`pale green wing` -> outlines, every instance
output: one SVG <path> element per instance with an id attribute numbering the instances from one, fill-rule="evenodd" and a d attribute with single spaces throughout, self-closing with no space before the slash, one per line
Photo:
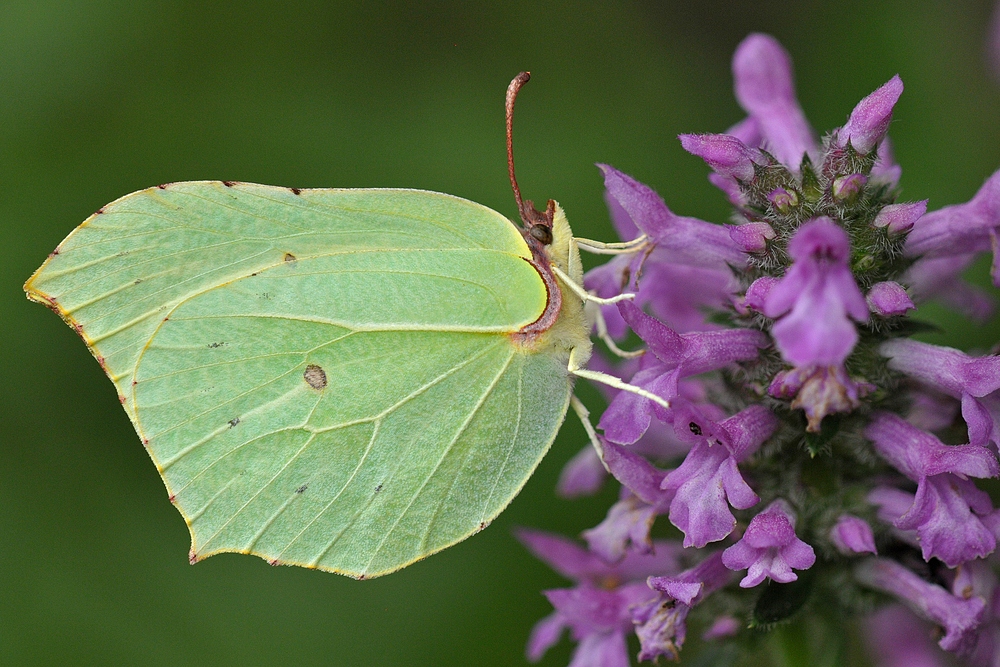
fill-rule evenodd
<path id="1" fill-rule="evenodd" d="M 82 335 L 117 385 L 128 389 L 139 354 L 167 313 L 180 303 L 208 289 L 296 259 L 361 250 L 485 250 L 528 258 L 530 253 L 515 227 L 500 214 L 472 202 L 444 194 L 407 190 L 302 190 L 239 183 L 189 182 L 156 187 L 130 194 L 102 208 L 66 238 L 25 286 L 30 298 L 51 306 Z M 465 285 L 478 285 L 481 294 L 511 278 L 509 289 L 493 292 L 503 305 L 489 312 L 493 319 L 479 322 L 460 303 L 451 309 L 465 325 L 512 331 L 534 320 L 544 307 L 544 288 L 527 262 L 515 262 L 515 277 L 490 275 L 496 267 L 484 256 L 467 258 Z M 377 291 L 349 296 L 376 308 L 388 295 Z M 127 412 L 134 417 L 131 397 L 122 390 Z"/>
<path id="2" fill-rule="evenodd" d="M 136 193 L 106 207 L 70 236 L 28 284 L 29 295 L 52 306 L 82 333 L 119 388 L 124 404 L 192 532 L 192 560 L 222 551 L 252 552 L 276 563 L 295 563 L 364 577 L 387 573 L 462 539 L 488 524 L 516 494 L 552 441 L 566 411 L 571 387 L 564 364 L 554 358 L 526 353 L 513 344 L 508 334 L 535 320 L 545 307 L 545 288 L 516 229 L 498 213 L 455 197 L 415 191 L 290 190 L 240 184 L 186 183 Z"/>

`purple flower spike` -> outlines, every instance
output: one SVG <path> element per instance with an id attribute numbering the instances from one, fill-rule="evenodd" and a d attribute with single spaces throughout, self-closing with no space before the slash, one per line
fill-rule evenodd
<path id="1" fill-rule="evenodd" d="M 945 634 L 938 643 L 944 650 L 965 652 L 972 648 L 976 639 L 974 632 L 981 622 L 985 611 L 985 602 L 977 597 L 962 599 L 954 596 L 945 589 L 924 580 L 905 567 L 894 561 L 882 558 L 873 558 L 859 564 L 855 570 L 855 577 L 865 585 L 895 596 L 921 616 L 944 628 Z"/>
<path id="2" fill-rule="evenodd" d="M 850 555 L 862 553 L 869 553 L 876 554 L 877 551 L 872 530 L 869 524 L 861 518 L 846 514 L 840 516 L 830 533 L 830 538 L 836 548 L 844 555 Z"/>
<path id="3" fill-rule="evenodd" d="M 951 256 L 991 250 L 991 231 L 995 231 L 1000 224 L 1000 170 L 988 179 L 972 199 L 965 203 L 946 207 L 924 215 L 913 228 L 906 240 L 905 251 L 910 257 L 925 256 Z"/>
<path id="4" fill-rule="evenodd" d="M 837 135 L 839 145 L 844 146 L 849 142 L 859 153 L 867 154 L 882 140 L 888 129 L 894 107 L 903 91 L 903 83 L 897 74 L 889 81 L 860 102 L 852 112 L 847 123 L 841 128 Z"/>
<path id="5" fill-rule="evenodd" d="M 873 285 L 866 296 L 866 301 L 871 312 L 885 317 L 902 315 L 916 307 L 902 286 L 892 281 L 885 281 Z"/>
<path id="6" fill-rule="evenodd" d="M 762 135 L 765 148 L 790 169 L 797 171 L 805 153 L 815 152 L 816 147 L 812 131 L 796 99 L 791 59 L 781 45 L 772 36 L 761 34 L 751 34 L 737 47 L 732 64 L 735 83 L 735 94 L 740 104 L 750 115 Z"/>
<path id="7" fill-rule="evenodd" d="M 674 419 L 674 427 L 679 436 L 686 429 L 689 436 L 699 440 L 678 468 L 667 475 L 662 484 L 664 489 L 675 493 L 670 505 L 669 517 L 671 522 L 685 534 L 683 547 L 702 547 L 711 542 L 723 539 L 733 531 L 736 521 L 729 508 L 746 509 L 756 504 L 760 500 L 742 478 L 737 464 L 752 454 L 773 434 L 779 423 L 777 417 L 763 406 L 753 405 L 717 425 L 702 418 L 692 410 L 677 410 Z"/>
<path id="8" fill-rule="evenodd" d="M 895 339 L 882 344 L 879 352 L 890 359 L 889 367 L 906 374 L 929 386 L 961 400 L 963 416 L 968 428 L 970 444 L 979 445 L 1000 441 L 1000 424 L 992 408 L 992 395 L 1000 389 L 1000 356 L 971 357 L 953 348 L 941 347 L 906 339 Z"/>
<path id="9" fill-rule="evenodd" d="M 739 585 L 743 588 L 751 588 L 761 583 L 766 577 L 780 583 L 788 583 L 798 578 L 793 569 L 808 569 L 815 563 L 816 557 L 813 548 L 798 538 L 794 531 L 795 516 L 786 502 L 779 498 L 752 519 L 740 541 L 723 551 L 722 560 L 726 567 L 732 570 L 748 570 L 747 576 L 742 579 Z"/>
<path id="10" fill-rule="evenodd" d="M 802 225 L 791 239 L 787 250 L 795 262 L 769 294 L 765 303 L 764 314 L 773 318 L 786 314 L 773 326 L 772 333 L 784 358 L 795 366 L 822 365 L 841 365 L 850 353 L 858 339 L 857 332 L 849 317 L 861 322 L 868 320 L 868 308 L 848 266 L 850 247 L 846 232 L 829 218 L 821 217 Z"/>
<path id="11" fill-rule="evenodd" d="M 975 487 L 966 477 L 995 477 L 1000 475 L 1000 466 L 992 452 L 980 445 L 946 446 L 932 435 L 914 427 L 898 416 L 883 412 L 876 415 L 865 431 L 865 436 L 873 441 L 877 452 L 910 479 L 917 482 L 917 492 L 912 506 L 893 523 L 897 528 L 916 531 L 925 561 L 935 556 L 951 568 L 969 560 L 986 556 L 996 548 L 996 537 L 983 521 L 994 512 L 989 496 Z"/>
<path id="12" fill-rule="evenodd" d="M 729 233 L 731 238 L 744 253 L 759 253 L 765 251 L 767 246 L 767 241 L 774 239 L 776 235 L 772 227 L 767 222 L 753 222 L 744 224 L 728 226 Z"/>
<path id="13" fill-rule="evenodd" d="M 928 200 L 923 200 L 918 202 L 895 204 L 891 204 L 883 207 L 876 216 L 873 222 L 873 226 L 886 229 L 891 234 L 898 234 L 909 231 L 914 225 L 926 212 Z"/>
<path id="14" fill-rule="evenodd" d="M 683 134 L 678 136 L 685 151 L 702 158 L 718 175 L 737 179 L 742 182 L 749 182 L 755 178 L 755 164 L 762 165 L 767 163 L 765 157 L 757 150 L 749 147 L 735 137 L 719 134 L 707 134 L 701 135 Z"/>
<path id="15" fill-rule="evenodd" d="M 676 661 L 686 636 L 686 618 L 691 608 L 712 593 L 726 585 L 732 575 L 721 563 L 721 552 L 715 552 L 704 559 L 696 566 L 673 577 L 649 577 L 648 586 L 660 593 L 655 600 L 634 610 L 633 619 L 642 649 L 639 655 L 640 661 L 653 660 L 662 655 Z"/>

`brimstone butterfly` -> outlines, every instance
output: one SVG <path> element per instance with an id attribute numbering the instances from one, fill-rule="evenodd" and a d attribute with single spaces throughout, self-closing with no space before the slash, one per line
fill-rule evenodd
<path id="1" fill-rule="evenodd" d="M 525 226 L 522 230 L 491 209 L 449 195 L 415 190 L 298 189 L 212 181 L 167 184 L 130 194 L 102 208 L 69 235 L 24 286 L 29 298 L 49 306 L 79 333 L 119 391 L 119 398 L 192 534 L 191 562 L 219 552 L 253 553 L 275 564 L 298 564 L 363 578 L 388 573 L 455 543 L 484 528 L 517 494 L 553 441 L 570 404 L 573 374 L 595 376 L 581 369 L 591 352 L 578 246 L 560 208 L 551 201 L 543 214 L 521 199 L 513 175 L 511 128 L 514 99 L 527 74 L 513 80 L 506 101 L 511 178 Z"/>

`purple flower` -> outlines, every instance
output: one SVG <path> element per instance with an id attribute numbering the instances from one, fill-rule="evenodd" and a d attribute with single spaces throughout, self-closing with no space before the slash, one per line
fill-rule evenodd
<path id="1" fill-rule="evenodd" d="M 619 562 L 611 564 L 579 545 L 576 541 L 543 531 L 521 528 L 516 531 L 516 536 L 536 557 L 545 562 L 555 571 L 569 579 L 599 587 L 611 588 L 623 582 L 642 581 L 648 576 L 679 571 L 680 546 L 674 541 L 661 540 L 654 542 L 654 549 L 647 553 L 630 552 Z"/>
<path id="2" fill-rule="evenodd" d="M 965 656 L 970 664 L 976 667 L 996 667 L 1000 658 L 1000 586 L 996 574 L 990 564 L 977 560 L 963 565 L 956 573 L 952 586 L 953 595 L 963 599 L 969 599 L 975 597 L 984 601 L 986 606 L 982 622 L 978 629 L 975 644 Z"/>
<path id="3" fill-rule="evenodd" d="M 852 515 L 845 514 L 840 516 L 830 532 L 830 539 L 838 550 L 845 555 L 864 553 L 877 553 L 872 530 L 869 524 L 864 520 Z"/>
<path id="4" fill-rule="evenodd" d="M 591 445 L 587 444 L 567 462 L 560 473 L 556 488 L 558 495 L 568 499 L 591 495 L 597 492 L 603 484 L 606 477 L 606 471 L 597 452 Z"/>
<path id="5" fill-rule="evenodd" d="M 988 555 L 996 547 L 996 538 L 982 520 L 994 512 L 988 495 L 977 488 L 967 477 L 994 477 L 1000 475 L 1000 468 L 994 455 L 982 445 L 949 446 L 892 413 L 878 412 L 865 431 L 865 436 L 874 442 L 876 451 L 907 477 L 917 482 L 917 492 L 912 506 L 893 523 L 899 529 L 916 531 L 925 561 L 935 556 L 952 568 L 963 562 Z"/>
<path id="6" fill-rule="evenodd" d="M 549 647 L 557 643 L 564 629 L 569 628 L 574 639 L 579 642 L 571 665 L 601 667 L 608 665 L 629 666 L 625 636 L 632 629 L 631 608 L 656 597 L 643 582 L 648 576 L 678 571 L 679 547 L 673 542 L 656 542 L 654 552 L 647 554 L 631 553 L 614 566 L 570 540 L 540 531 L 521 529 L 516 535 L 528 549 L 562 575 L 578 583 L 574 588 L 544 591 L 555 608 L 554 613 L 538 622 L 533 629 L 527 648 L 528 659 L 534 662 L 540 659 Z"/>
<path id="7" fill-rule="evenodd" d="M 893 109 L 903 90 L 903 83 L 897 75 L 860 102 L 852 112 L 847 123 L 839 131 L 836 136 L 840 146 L 846 146 L 848 142 L 861 154 L 868 153 L 884 138 L 891 120 Z"/>
<path id="8" fill-rule="evenodd" d="M 746 110 L 763 139 L 762 147 L 791 169 L 797 171 L 804 155 L 817 151 L 811 128 L 796 99 L 791 59 L 781 45 L 771 36 L 759 33 L 750 35 L 741 42 L 734 55 L 732 66 L 735 83 L 735 94 L 741 106 Z"/>
<path id="9" fill-rule="evenodd" d="M 686 428 L 689 436 L 697 442 L 679 467 L 667 475 L 662 484 L 663 488 L 674 493 L 669 512 L 670 521 L 685 534 L 683 547 L 702 547 L 711 542 L 723 539 L 731 533 L 737 521 L 728 508 L 746 509 L 756 504 L 759 499 L 746 483 L 738 470 L 738 463 L 754 453 L 778 426 L 778 419 L 764 406 L 754 405 L 717 424 L 701 418 L 693 409 L 678 410 L 674 417 L 674 427 L 679 436 Z"/>
<path id="10" fill-rule="evenodd" d="M 719 176 L 736 179 L 741 182 L 749 182 L 755 178 L 755 165 L 766 165 L 767 160 L 759 150 L 751 148 L 735 137 L 721 134 L 681 134 L 679 138 L 684 149 L 690 153 L 702 158 Z"/>
<path id="11" fill-rule="evenodd" d="M 587 586 L 580 586 L 569 589 L 556 589 L 543 591 L 556 611 L 538 623 L 533 630 L 527 648 L 527 658 L 533 662 L 539 661 L 549 647 L 558 642 L 564 628 L 570 629 L 573 639 L 579 642 L 569 667 L 629 667 L 630 663 L 627 651 L 626 635 L 632 628 L 630 609 L 651 599 L 652 595 L 648 588 L 639 583 L 633 583 L 609 590 Z"/>
<path id="12" fill-rule="evenodd" d="M 672 327 L 682 332 L 715 328 L 705 322 L 705 309 L 721 309 L 737 286 L 728 264 L 742 265 L 747 259 L 730 237 L 725 227 L 673 214 L 654 191 L 629 176 L 606 165 L 598 165 L 604 174 L 606 188 L 605 195 L 615 228 L 621 240 L 631 240 L 644 232 L 650 239 L 650 248 L 637 253 L 616 256 L 609 262 L 590 270 L 585 277 L 585 287 L 602 297 L 611 297 L 628 289 L 635 292 L 637 305 L 649 304 L 654 312 Z M 628 329 L 615 306 L 602 306 L 602 312 L 612 338 L 623 338 Z"/>
<path id="13" fill-rule="evenodd" d="M 945 589 L 923 580 L 910 570 L 896 562 L 885 558 L 872 558 L 864 561 L 855 568 L 855 578 L 865 585 L 892 595 L 898 598 L 919 615 L 944 628 L 945 634 L 938 643 L 944 650 L 967 652 L 975 641 L 975 630 L 980 624 L 984 615 L 985 605 L 982 599 L 975 597 L 964 599 L 953 596 Z"/>
<path id="14" fill-rule="evenodd" d="M 876 284 L 871 287 L 866 297 L 866 301 L 871 312 L 885 317 L 902 315 L 915 308 L 913 303 L 902 286 L 892 281 L 885 281 Z"/>
<path id="15" fill-rule="evenodd" d="M 995 310 L 995 299 L 980 288 L 968 284 L 961 279 L 961 274 L 977 257 L 976 253 L 941 257 L 926 257 L 915 262 L 903 277 L 904 282 L 910 286 L 910 291 L 918 302 L 937 299 L 950 308 L 979 322 L 986 322 Z"/>
<path id="16" fill-rule="evenodd" d="M 792 399 L 791 409 L 803 409 L 807 418 L 807 432 L 820 432 L 822 419 L 829 414 L 850 412 L 860 405 L 860 399 L 872 391 L 875 387 L 869 383 L 856 381 L 848 376 L 845 368 L 841 365 L 822 366 L 815 364 L 780 372 L 776 375 L 768 389 L 768 393 L 775 398 Z"/>
<path id="17" fill-rule="evenodd" d="M 691 608 L 713 592 L 723 587 L 731 577 L 731 573 L 721 563 L 721 552 L 715 552 L 703 559 L 698 565 L 674 576 L 653 576 L 648 579 L 648 586 L 660 593 L 655 599 L 637 607 L 632 613 L 641 647 L 639 661 L 656 660 L 660 655 L 676 661 L 686 637 L 686 618 Z"/>
<path id="18" fill-rule="evenodd" d="M 710 641 L 730 637 L 737 634 L 742 624 L 739 620 L 731 616 L 719 616 L 712 624 L 702 635 L 703 641 Z"/>
<path id="19" fill-rule="evenodd" d="M 1000 443 L 1000 420 L 994 410 L 994 395 L 1000 388 L 1000 356 L 971 357 L 953 348 L 941 347 L 906 339 L 894 339 L 882 344 L 879 352 L 890 359 L 889 367 L 906 374 L 929 386 L 961 400 L 963 417 L 967 423 L 970 445 L 984 445 L 991 441 Z"/>
<path id="20" fill-rule="evenodd" d="M 890 139 L 886 136 L 879 144 L 877 150 L 877 158 L 870 174 L 871 181 L 882 183 L 887 185 L 891 188 L 897 188 L 901 175 L 901 168 L 895 161 Z"/>
<path id="21" fill-rule="evenodd" d="M 647 186 L 608 165 L 598 164 L 604 176 L 607 195 L 629 216 L 633 224 L 655 244 L 668 251 L 673 259 L 687 264 L 712 268 L 725 268 L 727 264 L 742 265 L 746 260 L 744 254 L 732 240 L 726 227 L 689 217 L 679 216 L 672 212 L 657 193 Z"/>
<path id="22" fill-rule="evenodd" d="M 997 260 L 996 244 L 1000 222 L 1000 171 L 996 171 L 984 184 L 972 199 L 964 204 L 949 206 L 927 214 L 920 218 L 906 239 L 905 252 L 912 257 L 924 256 L 929 257 L 963 255 L 994 249 L 993 281 L 1000 286 L 1000 264 Z"/>
<path id="23" fill-rule="evenodd" d="M 895 488 L 886 486 L 878 486 L 868 493 L 866 500 L 877 508 L 877 515 L 878 519 L 892 527 L 892 534 L 898 540 L 915 548 L 920 548 L 920 541 L 915 530 L 904 530 L 895 526 L 900 519 L 913 505 L 915 498 L 914 494 Z"/>
<path id="24" fill-rule="evenodd" d="M 764 314 L 773 318 L 780 317 L 772 329 L 772 334 L 785 360 L 796 366 L 821 365 L 826 366 L 842 364 L 858 341 L 858 334 L 849 317 L 861 322 L 868 320 L 868 308 L 848 266 L 850 249 L 847 233 L 829 218 L 821 217 L 804 224 L 797 230 L 789 243 L 788 251 L 795 262 L 765 300 Z"/>
<path id="25" fill-rule="evenodd" d="M 783 584 L 794 581 L 798 578 L 793 569 L 808 569 L 815 563 L 816 557 L 813 548 L 798 538 L 794 531 L 795 516 L 785 500 L 778 499 L 752 519 L 741 539 L 722 553 L 722 560 L 726 567 L 732 570 L 749 570 L 739 585 L 743 588 L 750 588 L 760 584 L 766 577 Z"/>
<path id="26" fill-rule="evenodd" d="M 930 638 L 930 628 L 922 621 L 901 605 L 891 605 L 880 610 L 866 619 L 862 626 L 865 632 L 868 646 L 875 659 L 878 667 L 946 667 L 948 663 L 944 655 Z"/>
<path id="27" fill-rule="evenodd" d="M 661 484 L 667 472 L 657 469 L 644 458 L 614 443 L 605 441 L 603 445 L 603 459 L 609 470 L 623 485 L 624 496 L 611 507 L 604 521 L 596 527 L 583 533 L 591 552 L 596 553 L 609 563 L 617 562 L 625 556 L 628 545 L 632 545 L 640 552 L 648 553 L 654 548 L 648 534 L 656 516 L 666 512 L 674 493 L 662 491 Z"/>
<path id="28" fill-rule="evenodd" d="M 644 355 L 642 369 L 631 378 L 632 384 L 670 400 L 678 395 L 678 382 L 682 378 L 722 368 L 738 360 L 752 359 L 758 355 L 758 349 L 768 344 L 764 333 L 743 329 L 735 329 L 678 334 L 631 303 L 622 301 L 618 306 L 623 318 L 648 346 L 649 354 Z M 632 444 L 640 438 L 649 426 L 653 413 L 665 422 L 669 417 L 664 409 L 645 398 L 629 392 L 620 392 L 602 416 L 599 424 L 608 439 L 619 444 Z"/>
<path id="29" fill-rule="evenodd" d="M 923 430 L 933 432 L 947 428 L 954 423 L 960 408 L 959 402 L 928 387 L 912 388 L 909 393 L 911 401 L 910 408 L 905 416 L 906 420 L 911 424 Z"/>

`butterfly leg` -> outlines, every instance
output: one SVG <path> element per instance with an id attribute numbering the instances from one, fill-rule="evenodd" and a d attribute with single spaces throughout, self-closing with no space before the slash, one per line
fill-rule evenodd
<path id="1" fill-rule="evenodd" d="M 637 251 L 641 249 L 646 245 L 648 240 L 647 236 L 644 234 L 630 241 L 617 243 L 607 243 L 579 237 L 573 238 L 579 248 L 593 254 L 606 254 L 610 255 L 625 254 Z"/>
<path id="2" fill-rule="evenodd" d="M 623 391 L 627 391 L 651 400 L 666 409 L 672 408 L 670 402 L 657 395 L 642 388 L 630 384 L 612 375 L 598 371 L 581 368 L 577 348 L 573 348 L 570 353 L 567 369 L 570 374 L 609 386 Z"/>
<path id="3" fill-rule="evenodd" d="M 593 322 L 596 330 L 596 334 L 601 341 L 603 341 L 610 351 L 618 357 L 628 359 L 636 358 L 645 353 L 645 349 L 641 349 L 633 351 L 629 351 L 621 350 L 608 332 L 606 322 L 600 307 L 592 303 L 587 303 L 585 306 L 589 320 Z"/>
<path id="4" fill-rule="evenodd" d="M 554 265 L 549 266 L 553 273 L 575 294 L 585 302 L 595 303 L 599 305 L 610 305 L 621 301 L 634 299 L 635 293 L 624 293 L 608 298 L 601 298 L 588 292 L 582 287 L 571 279 L 567 274 Z"/>
<path id="5" fill-rule="evenodd" d="M 580 420 L 585 430 L 592 445 L 598 454 L 600 459 L 606 470 L 608 469 L 603 457 L 603 446 L 590 419 L 589 411 L 585 406 L 575 395 L 571 395 L 570 404 L 572 408 Z"/>

